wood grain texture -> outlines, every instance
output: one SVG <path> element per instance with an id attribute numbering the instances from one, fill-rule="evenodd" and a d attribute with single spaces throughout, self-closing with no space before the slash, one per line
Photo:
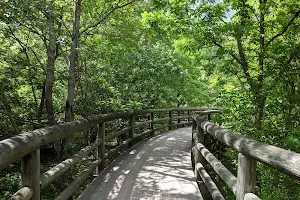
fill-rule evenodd
<path id="1" fill-rule="evenodd" d="M 172 123 L 173 119 L 172 115 L 172 111 L 169 111 L 168 116 L 169 114 L 169 130 L 172 130 Z"/>
<path id="2" fill-rule="evenodd" d="M 134 136 L 134 140 L 136 141 L 140 139 L 140 138 L 144 138 L 145 136 L 145 138 L 150 137 L 151 133 L 152 135 L 152 130 L 148 130 L 146 131 L 145 131 L 139 134 Z"/>
<path id="3" fill-rule="evenodd" d="M 237 178 L 219 161 L 212 153 L 207 150 L 203 144 L 199 143 L 196 145 L 198 149 L 207 161 L 212 167 L 215 171 L 220 177 L 229 187 L 234 194 L 236 194 L 237 184 Z"/>
<path id="4" fill-rule="evenodd" d="M 211 195 L 214 200 L 225 200 L 225 199 L 213 181 L 209 175 L 205 170 L 201 163 L 197 163 L 195 167 L 201 177 L 201 178 L 207 187 L 207 188 Z"/>
<path id="5" fill-rule="evenodd" d="M 128 137 L 132 139 L 132 140 L 130 144 L 131 147 L 134 143 L 134 129 L 135 119 L 135 115 L 134 115 L 130 117 L 128 124 L 129 129 L 128 133 Z"/>
<path id="6" fill-rule="evenodd" d="M 150 126 L 151 132 L 152 130 L 151 134 L 154 135 L 155 130 L 154 129 L 154 118 L 155 120 L 154 112 L 151 112 L 150 114 L 150 118 L 151 122 Z"/>
<path id="7" fill-rule="evenodd" d="M 21 172 L 22 186 L 32 188 L 32 195 L 31 200 L 40 200 L 40 149 L 36 149 L 36 150 L 28 154 L 22 158 L 21 165 Z"/>
<path id="8" fill-rule="evenodd" d="M 96 115 L 88 117 L 84 119 L 65 123 L 28 132 L 23 133 L 13 137 L 0 141 L 0 170 L 5 168 L 14 162 L 20 159 L 29 153 L 40 147 L 49 143 L 69 136 L 74 133 L 107 121 L 122 118 L 130 118 L 131 116 L 141 114 L 139 115 L 146 114 L 156 112 L 165 112 L 172 111 L 185 110 L 203 112 L 211 112 L 213 113 L 221 111 L 216 108 L 165 108 L 163 109 L 137 110 L 120 113 L 116 113 Z"/>
<path id="9" fill-rule="evenodd" d="M 78 199 L 81 200 L 134 200 L 147 199 L 155 200 L 170 199 L 203 200 L 193 176 L 190 158 L 190 153 L 191 139 L 190 128 L 183 128 L 174 130 L 161 134 L 132 147 L 115 161 L 94 180 L 86 189 Z"/>
<path id="10" fill-rule="evenodd" d="M 92 174 L 96 167 L 100 166 L 99 165 L 102 161 L 103 160 L 99 159 L 90 164 L 88 168 L 81 173 L 67 188 L 63 190 L 63 191 L 59 196 L 54 199 L 56 200 L 68 200 L 81 185 L 86 181 L 88 177 Z"/>
<path id="11" fill-rule="evenodd" d="M 262 143 L 254 140 L 242 135 L 234 133 L 229 130 L 213 124 L 213 122 L 205 121 L 200 124 L 203 129 L 223 143 L 230 147 L 247 156 L 253 158 L 278 170 L 299 180 L 300 180 L 300 154 L 274 146 Z"/>
<path id="12" fill-rule="evenodd" d="M 106 141 L 109 141 L 121 135 L 125 134 L 129 132 L 131 128 L 129 127 L 125 127 L 127 128 L 124 128 L 118 131 L 107 133 L 106 137 L 105 138 Z"/>
<path id="13" fill-rule="evenodd" d="M 262 200 L 254 194 L 252 193 L 247 193 L 246 195 L 245 193 L 244 200 Z"/>
<path id="14" fill-rule="evenodd" d="M 30 200 L 33 194 L 33 189 L 29 187 L 24 187 L 20 189 L 8 200 Z"/>
<path id="15" fill-rule="evenodd" d="M 88 155 L 91 151 L 95 150 L 102 142 L 101 143 L 101 139 L 97 140 L 89 146 L 86 147 L 82 149 L 69 158 L 60 163 L 54 167 L 50 169 L 42 175 L 40 180 L 42 189 L 49 185 L 50 183 L 56 179 L 61 175 L 67 171 L 75 164 L 81 161 L 81 159 Z"/>
<path id="16" fill-rule="evenodd" d="M 97 154 L 99 158 L 100 157 L 102 160 L 102 161 L 99 166 L 98 168 L 98 172 L 102 171 L 104 168 L 106 163 L 105 162 L 105 141 L 104 143 L 105 139 L 105 122 L 98 124 L 97 133 L 97 140 L 99 140 L 104 141 L 98 146 L 98 150 Z"/>
<path id="17" fill-rule="evenodd" d="M 121 144 L 114 148 L 110 150 L 106 153 L 105 154 L 105 158 L 110 158 L 120 151 L 120 150 L 125 148 L 126 147 L 131 143 L 132 139 L 130 138 L 126 140 L 121 143 Z"/>
<path id="18" fill-rule="evenodd" d="M 133 127 L 136 128 L 137 128 L 148 125 L 153 121 L 151 120 L 147 120 L 149 121 L 137 122 L 135 123 Z"/>
<path id="19" fill-rule="evenodd" d="M 246 193 L 251 193 L 255 191 L 256 179 L 256 161 L 251 158 L 245 156 L 240 153 L 238 156 L 238 166 L 237 185 L 236 200 L 244 200 L 244 197 Z"/>

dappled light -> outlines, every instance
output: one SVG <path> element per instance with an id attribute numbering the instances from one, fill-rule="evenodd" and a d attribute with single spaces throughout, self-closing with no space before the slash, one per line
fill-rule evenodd
<path id="1" fill-rule="evenodd" d="M 155 137 L 144 143 L 130 150 L 114 162 L 111 166 L 92 182 L 79 199 L 125 199 L 188 199 L 201 199 L 201 195 L 195 181 L 191 165 L 190 156 L 191 134 L 191 128 L 181 128 L 183 129 L 174 130 Z"/>

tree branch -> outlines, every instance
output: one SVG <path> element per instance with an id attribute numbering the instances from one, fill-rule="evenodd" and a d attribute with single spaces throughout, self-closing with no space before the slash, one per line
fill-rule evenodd
<path id="1" fill-rule="evenodd" d="M 222 49 L 227 53 L 232 56 L 235 61 L 239 64 L 240 64 L 243 70 L 244 74 L 245 75 L 247 80 L 250 86 L 251 85 L 252 87 L 252 81 L 251 76 L 248 70 L 248 66 L 246 62 L 238 58 L 234 53 L 230 52 L 227 50 L 220 44 L 214 40 L 212 42 L 217 46 Z M 240 52 L 240 47 L 239 50 Z"/>
<path id="2" fill-rule="evenodd" d="M 252 84 L 251 79 L 250 72 L 249 74 L 248 68 L 248 64 L 246 60 L 245 54 L 243 48 L 241 39 L 238 35 L 238 38 L 236 38 L 237 40 L 237 44 L 240 57 L 241 63 L 242 68 L 245 75 L 250 85 Z"/>
<path id="3" fill-rule="evenodd" d="M 278 37 L 283 35 L 288 29 L 295 20 L 298 16 L 299 18 L 300 12 L 300 10 L 298 10 L 294 15 L 287 25 L 288 26 L 285 26 L 281 32 L 275 35 L 266 43 L 265 48 L 269 46 L 268 45 Z"/>
<path id="4" fill-rule="evenodd" d="M 89 29 L 97 27 L 97 26 L 113 13 L 115 10 L 120 9 L 129 5 L 136 1 L 137 0 L 131 0 L 131 1 L 126 3 L 122 5 L 118 5 L 113 8 L 110 10 L 95 23 L 90 25 L 81 31 L 79 35 L 81 35 L 89 30 Z"/>

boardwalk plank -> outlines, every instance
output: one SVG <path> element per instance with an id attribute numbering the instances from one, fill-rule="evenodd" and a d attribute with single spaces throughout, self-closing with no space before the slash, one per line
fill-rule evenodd
<path id="1" fill-rule="evenodd" d="M 115 161 L 102 173 L 98 176 L 82 194 L 78 199 L 83 200 L 89 199 L 90 200 L 149 200 L 171 199 L 182 200 L 203 200 L 194 178 L 190 158 L 191 136 L 191 128 L 180 128 L 182 129 L 173 130 L 157 136 L 134 147 Z"/>

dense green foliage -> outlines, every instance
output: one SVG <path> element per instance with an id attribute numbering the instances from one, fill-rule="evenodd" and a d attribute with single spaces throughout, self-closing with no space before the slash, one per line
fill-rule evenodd
<path id="1" fill-rule="evenodd" d="M 300 153 L 300 95 L 300 19 L 300 3 L 296 0 L 281 1 L 277 0 L 225 0 L 221 1 L 209 0 L 154 0 L 150 1 L 102 0 L 83 1 L 59 0 L 34 0 L 28 3 L 18 0 L 0 1 L 0 140 L 21 132 L 68 120 L 66 116 L 70 101 L 75 100 L 71 112 L 76 120 L 94 114 L 139 109 L 164 107 L 191 106 L 203 107 L 210 106 L 221 107 L 225 113 L 216 120 L 232 130 L 245 134 L 257 140 L 295 151 Z M 299 199 L 299 183 L 259 164 L 258 188 L 257 193 L 263 199 Z M 18 184 L 18 175 L 12 172 L 0 177 L 1 196 L 9 196 L 8 191 L 15 191 L 7 182 Z M 227 166 L 236 167 L 236 155 L 232 152 L 225 152 L 226 159 L 234 160 Z M 75 73 L 75 96 L 72 97 L 71 89 L 72 65 Z M 80 16 L 77 20 L 80 26 L 76 26 L 76 9 Z M 53 86 L 51 88 L 51 72 L 54 72 Z M 55 120 L 51 122 L 51 114 Z"/>

